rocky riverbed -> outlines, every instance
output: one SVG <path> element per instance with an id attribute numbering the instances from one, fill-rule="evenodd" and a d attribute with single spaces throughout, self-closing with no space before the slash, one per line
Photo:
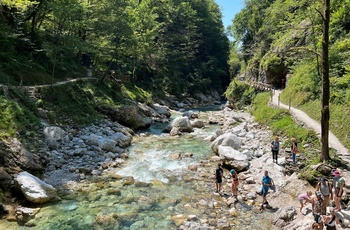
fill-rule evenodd
<path id="1" fill-rule="evenodd" d="M 57 127 L 50 127 L 46 132 L 52 135 L 50 141 L 51 150 L 47 152 L 48 162 L 43 181 L 52 186 L 58 191 L 51 205 L 35 205 L 24 202 L 6 205 L 9 213 L 6 217 L 9 222 L 15 220 L 29 228 L 40 229 L 60 224 L 60 229 L 84 229 L 93 227 L 95 229 L 264 229 L 309 229 L 313 221 L 309 206 L 306 207 L 306 215 L 301 215 L 297 212 L 299 204 L 296 197 L 305 191 L 314 189 L 306 182 L 298 179 L 298 166 L 291 165 L 288 151 L 281 149 L 278 164 L 272 162 L 269 144 L 273 137 L 271 131 L 257 123 L 248 113 L 235 111 L 227 108 L 220 111 L 212 112 L 198 112 L 181 118 L 189 121 L 180 124 L 197 124 L 203 122 L 204 126 L 184 132 L 182 127 L 177 126 L 175 131 L 160 136 L 166 138 L 169 145 L 177 146 L 185 143 L 185 139 L 198 138 L 204 151 L 209 153 L 202 156 L 190 151 L 164 151 L 170 147 L 160 141 L 156 135 L 146 132 L 136 134 L 131 130 L 117 123 L 106 120 L 82 130 L 63 130 Z M 165 158 L 174 164 L 172 169 L 156 170 L 160 178 L 149 178 L 145 180 L 141 178 L 120 173 L 131 159 L 129 144 L 140 141 L 145 138 L 157 140 L 147 145 L 156 146 L 163 151 Z M 214 193 L 214 172 L 218 163 L 224 163 L 225 176 L 229 175 L 229 169 L 234 168 L 239 172 L 239 194 L 237 198 L 231 197 L 231 179 L 225 177 L 221 194 Z M 262 199 L 259 194 L 261 186 L 261 180 L 264 170 L 268 170 L 276 185 L 275 191 L 269 191 L 268 200 L 273 209 L 258 210 Z M 349 211 L 346 206 L 343 211 L 337 214 L 346 225 Z M 327 166 L 317 165 L 314 169 L 322 169 L 328 174 Z M 343 170 L 344 177 L 350 181 L 349 173 Z M 2 219 L 0 226 L 9 226 Z M 142 153 L 144 149 L 133 150 Z M 218 127 L 213 130 L 211 123 Z"/>

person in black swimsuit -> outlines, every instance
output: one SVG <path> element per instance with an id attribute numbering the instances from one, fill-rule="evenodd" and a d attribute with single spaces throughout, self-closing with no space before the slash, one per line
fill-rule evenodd
<path id="1" fill-rule="evenodd" d="M 216 182 L 215 180 L 216 189 L 216 193 L 219 193 L 221 188 L 222 179 L 223 175 L 223 168 L 222 170 L 221 165 L 219 162 L 218 167 L 216 170 L 215 176 Z"/>

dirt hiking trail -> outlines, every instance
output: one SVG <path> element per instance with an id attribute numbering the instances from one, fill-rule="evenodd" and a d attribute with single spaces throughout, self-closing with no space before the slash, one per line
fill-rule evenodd
<path id="1" fill-rule="evenodd" d="M 288 109 L 293 117 L 293 118 L 302 123 L 308 128 L 313 129 L 320 137 L 321 133 L 321 126 L 320 122 L 316 121 L 311 118 L 304 112 L 300 110 L 293 107 L 290 107 L 284 104 L 279 101 L 279 96 L 282 91 L 280 90 L 275 90 L 274 89 L 272 98 L 270 99 L 270 103 L 273 105 L 281 108 Z M 331 131 L 329 131 L 329 146 L 337 151 L 338 156 L 342 158 L 346 162 L 350 163 L 350 157 L 348 149 L 345 147 Z"/>

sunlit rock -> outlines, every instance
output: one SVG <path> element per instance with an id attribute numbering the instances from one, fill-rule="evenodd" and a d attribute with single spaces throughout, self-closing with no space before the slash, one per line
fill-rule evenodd
<path id="1" fill-rule="evenodd" d="M 18 206 L 15 211 L 15 215 L 18 223 L 23 224 L 27 222 L 32 219 L 34 219 L 36 214 L 40 211 L 40 208 L 34 208 L 36 209 L 24 207 Z"/>
<path id="2" fill-rule="evenodd" d="M 34 203 L 44 203 L 49 201 L 57 197 L 57 193 L 56 189 L 52 186 L 44 182 L 38 178 L 32 175 L 27 172 L 20 172 L 22 173 L 16 175 L 14 179 L 16 183 L 16 184 L 22 192 L 26 198 L 28 200 Z"/>
<path id="3" fill-rule="evenodd" d="M 173 153 L 169 155 L 169 159 L 178 160 L 182 159 L 181 158 L 181 154 L 179 153 Z"/>
<path id="4" fill-rule="evenodd" d="M 170 132 L 175 126 L 181 132 L 193 132 L 193 129 L 190 121 L 188 117 L 178 117 L 174 119 L 172 123 L 167 126 L 163 131 L 164 132 Z"/>
<path id="5" fill-rule="evenodd" d="M 186 216 L 182 214 L 177 214 L 179 215 L 175 215 L 171 217 L 172 220 L 176 226 L 179 226 L 183 224 L 187 219 L 187 217 Z"/>
<path id="6" fill-rule="evenodd" d="M 248 161 L 248 157 L 244 154 L 237 150 L 229 146 L 221 146 L 221 144 L 218 148 L 218 155 L 226 160 L 231 160 L 244 161 Z"/>
<path id="7" fill-rule="evenodd" d="M 211 146 L 212 150 L 216 153 L 218 153 L 218 150 L 219 146 L 227 146 L 231 147 L 236 150 L 240 149 L 242 144 L 242 143 L 241 139 L 234 134 L 232 133 L 226 133 L 222 135 L 221 135 L 212 142 Z"/>

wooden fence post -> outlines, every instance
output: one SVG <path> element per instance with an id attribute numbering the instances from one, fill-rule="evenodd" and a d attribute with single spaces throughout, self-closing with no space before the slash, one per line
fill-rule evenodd
<path id="1" fill-rule="evenodd" d="M 278 107 L 280 107 L 280 93 L 278 96 Z"/>
<path id="2" fill-rule="evenodd" d="M 289 98 L 289 111 L 291 107 L 291 98 Z"/>
<path id="3" fill-rule="evenodd" d="M 270 99 L 272 103 L 273 101 L 273 91 L 271 89 L 270 94 Z"/>

